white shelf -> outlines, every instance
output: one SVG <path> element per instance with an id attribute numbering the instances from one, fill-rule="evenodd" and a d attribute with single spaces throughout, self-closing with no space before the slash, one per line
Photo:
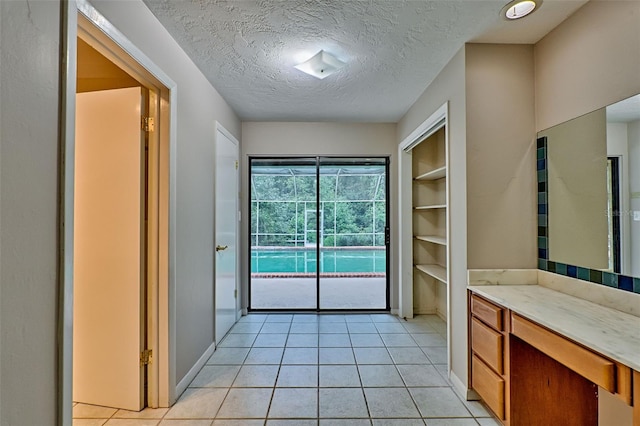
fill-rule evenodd
<path id="1" fill-rule="evenodd" d="M 414 180 L 419 181 L 428 181 L 437 180 L 446 177 L 446 166 L 443 166 L 433 170 L 415 177 Z"/>
<path id="2" fill-rule="evenodd" d="M 446 209 L 446 204 L 433 204 L 435 205 L 430 205 L 418 206 L 414 207 L 414 210 L 427 210 L 442 209 Z"/>
<path id="3" fill-rule="evenodd" d="M 415 268 L 424 273 L 432 277 L 445 284 L 447 283 L 447 273 L 446 268 L 439 265 L 433 264 L 416 264 Z"/>
<path id="4" fill-rule="evenodd" d="M 447 245 L 447 241 L 445 237 L 430 235 L 426 236 L 422 235 L 423 236 L 415 236 L 414 238 L 418 240 L 446 246 Z"/>

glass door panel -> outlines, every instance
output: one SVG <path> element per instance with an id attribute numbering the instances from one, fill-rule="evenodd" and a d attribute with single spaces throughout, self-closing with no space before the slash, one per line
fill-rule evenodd
<path id="1" fill-rule="evenodd" d="M 251 211 L 250 250 L 250 309 L 317 309 L 317 167 L 315 158 L 279 159 L 254 159 L 250 160 Z"/>
<path id="2" fill-rule="evenodd" d="M 337 158 L 321 158 L 319 166 L 320 188 L 321 221 L 319 293 L 319 309 L 324 310 L 367 309 L 388 309 L 387 252 L 387 159 Z"/>

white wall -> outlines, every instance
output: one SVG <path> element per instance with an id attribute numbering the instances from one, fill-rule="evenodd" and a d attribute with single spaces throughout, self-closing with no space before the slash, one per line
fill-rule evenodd
<path id="1" fill-rule="evenodd" d="M 214 191 L 214 153 L 215 119 L 240 140 L 240 122 L 237 116 L 148 9 L 141 0 L 133 0 L 125 2 L 100 0 L 91 2 L 105 17 L 177 84 L 177 119 L 169 125 L 177 127 L 177 199 L 176 260 L 176 382 L 180 381 L 213 342 L 214 328 L 213 284 L 214 274 L 212 263 L 214 255 L 213 237 Z"/>
<path id="2" fill-rule="evenodd" d="M 397 164 L 396 157 L 397 149 L 395 124 L 325 123 L 261 122 L 243 122 L 242 127 L 242 136 L 241 153 L 242 171 L 241 188 L 242 212 L 241 241 L 246 243 L 249 237 L 248 220 L 249 216 L 248 205 L 249 184 L 248 177 L 248 156 L 257 156 L 345 155 L 352 156 L 390 156 L 389 188 L 390 198 L 387 205 L 390 209 L 391 245 L 390 251 L 391 269 L 390 273 L 391 289 L 391 309 L 397 309 L 397 249 L 398 244 L 397 221 L 397 193 L 392 189 L 396 188 Z M 242 307 L 246 309 L 248 302 L 248 276 L 246 272 L 241 277 L 243 298 Z M 247 250 L 243 250 L 241 271 L 250 271 Z"/>
<path id="3" fill-rule="evenodd" d="M 58 1 L 30 2 L 18 0 L 0 2 L 0 283 L 0 425 L 52 425 L 56 423 L 57 381 L 56 373 L 57 233 L 58 117 L 58 79 L 59 75 L 60 5 Z"/>

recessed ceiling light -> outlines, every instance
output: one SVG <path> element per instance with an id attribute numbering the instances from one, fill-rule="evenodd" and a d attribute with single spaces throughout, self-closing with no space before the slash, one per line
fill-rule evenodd
<path id="1" fill-rule="evenodd" d="M 323 79 L 334 73 L 346 65 L 346 64 L 324 50 L 320 50 L 318 53 L 308 60 L 294 67 L 300 70 L 319 79 Z"/>
<path id="2" fill-rule="evenodd" d="M 503 7 L 501 11 L 501 16 L 508 20 L 514 20 L 522 18 L 530 14 L 539 8 L 543 0 L 513 0 Z"/>

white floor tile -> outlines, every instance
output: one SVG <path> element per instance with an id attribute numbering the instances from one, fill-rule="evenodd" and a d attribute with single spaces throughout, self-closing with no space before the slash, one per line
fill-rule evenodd
<path id="1" fill-rule="evenodd" d="M 420 418 L 420 414 L 409 393 L 406 388 L 365 388 L 364 390 L 371 417 L 376 418 Z"/>
<path id="2" fill-rule="evenodd" d="M 168 412 L 165 417 L 167 419 L 213 419 L 216 415 L 218 409 L 223 401 L 228 390 L 224 388 L 188 388 L 182 395 L 176 403 Z"/>
<path id="3" fill-rule="evenodd" d="M 369 418 L 363 392 L 361 388 L 321 388 L 319 391 L 319 416 L 323 418 Z"/>
<path id="4" fill-rule="evenodd" d="M 104 407 L 80 403 L 77 403 L 73 408 L 73 417 L 76 418 L 103 419 L 107 419 L 113 416 L 118 410 L 113 408 Z"/>
<path id="5" fill-rule="evenodd" d="M 240 365 L 205 365 L 200 371 L 189 385 L 189 387 L 230 387 L 240 369 Z"/>
<path id="6" fill-rule="evenodd" d="M 319 365 L 319 387 L 361 387 L 361 383 L 358 370 L 355 365 Z"/>
<path id="7" fill-rule="evenodd" d="M 448 387 L 442 387 L 438 388 L 410 388 L 410 392 L 416 403 L 421 413 L 424 418 L 434 417 L 435 418 L 458 417 L 462 418 L 467 417 L 472 417 L 470 413 L 457 397 L 452 389 Z"/>
<path id="8" fill-rule="evenodd" d="M 358 368 L 363 387 L 404 387 L 404 383 L 399 373 L 394 365 L 359 365 Z"/>
<path id="9" fill-rule="evenodd" d="M 276 385 L 278 387 L 318 387 L 318 365 L 281 365 Z"/>
<path id="10" fill-rule="evenodd" d="M 278 373 L 279 367 L 278 365 L 243 365 L 233 383 L 233 387 L 274 387 Z"/>
<path id="11" fill-rule="evenodd" d="M 318 388 L 277 388 L 274 392 L 268 416 L 270 418 L 318 418 Z"/>
<path id="12" fill-rule="evenodd" d="M 250 419 L 253 418 L 266 418 L 267 413 L 273 389 L 269 388 L 231 388 L 220 409 L 217 417 L 222 418 Z"/>

